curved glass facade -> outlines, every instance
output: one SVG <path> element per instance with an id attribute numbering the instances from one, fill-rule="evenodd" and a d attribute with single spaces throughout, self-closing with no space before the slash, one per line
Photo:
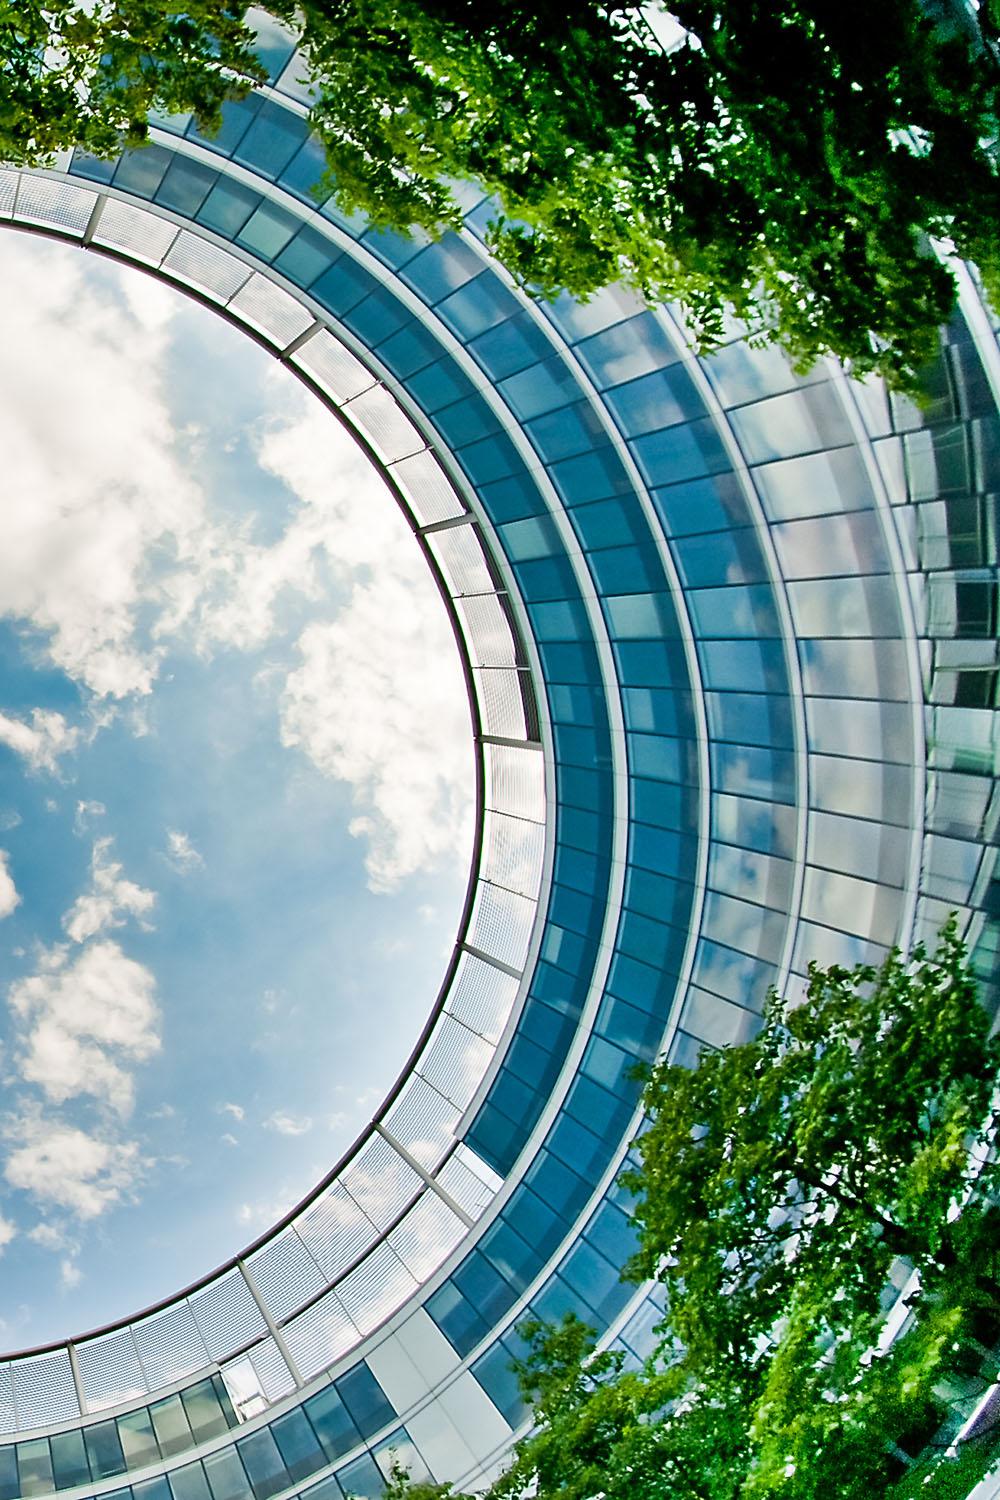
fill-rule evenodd
<path id="1" fill-rule="evenodd" d="M 0 172 L 0 217 L 154 270 L 248 329 L 341 414 L 388 476 L 450 603 L 473 697 L 479 763 L 480 835 L 465 919 L 440 996 L 404 1077 L 358 1145 L 288 1220 L 202 1283 L 113 1328 L 0 1361 L 0 1498 L 60 1491 L 162 1500 L 265 1500 L 277 1494 L 375 1495 L 393 1452 L 416 1473 L 473 1485 L 497 1465 L 523 1415 L 509 1366 L 521 1318 L 575 1311 L 620 1346 L 641 1354 L 658 1315 L 657 1292 L 620 1285 L 617 1270 L 632 1248 L 627 1205 L 615 1183 L 638 1123 L 634 1064 L 750 1035 L 770 983 L 795 990 L 810 960 L 852 962 L 932 934 L 958 908 L 984 979 L 997 964 L 997 496 L 1000 491 L 1000 362 L 994 332 L 966 274 L 962 312 L 945 332 L 924 410 L 825 365 L 797 377 L 781 355 L 733 341 L 709 360 L 693 355 L 679 320 L 613 288 L 587 303 L 534 304 L 517 291 L 480 244 L 490 206 L 470 191 L 464 230 L 434 245 L 367 230 L 311 195 L 323 161 L 307 130 L 300 64 L 282 33 L 261 34 L 273 85 L 228 108 L 218 137 L 204 140 L 189 119 L 160 121 L 147 148 L 105 163 L 77 154 L 49 173 Z"/>

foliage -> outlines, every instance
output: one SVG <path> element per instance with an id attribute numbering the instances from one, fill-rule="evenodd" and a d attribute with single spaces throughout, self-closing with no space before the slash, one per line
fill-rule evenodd
<path id="1" fill-rule="evenodd" d="M 496 201 L 487 238 L 517 280 L 547 297 L 566 289 L 581 297 L 621 279 L 653 301 L 680 300 L 695 336 L 707 349 L 724 337 L 732 312 L 761 338 L 778 340 L 803 367 L 830 350 L 860 373 L 875 371 L 912 388 L 955 298 L 951 275 L 929 250 L 927 236 L 941 237 L 978 264 L 994 302 L 1000 307 L 1000 189 L 997 146 L 1000 61 L 994 5 L 973 16 L 954 0 L 737 0 L 671 0 L 681 44 L 664 53 L 632 9 L 591 0 L 565 5 L 498 0 L 273 0 L 272 8 L 301 38 L 317 84 L 312 121 L 327 151 L 330 187 L 345 210 L 363 210 L 376 224 L 438 232 L 462 221 L 455 179 L 479 181 Z M 0 158 L 31 165 L 76 142 L 100 154 L 144 139 L 150 112 L 194 110 L 207 127 L 217 123 L 222 101 L 260 75 L 240 0 L 99 0 L 91 9 L 67 0 L 0 0 Z"/>
<path id="2" fill-rule="evenodd" d="M 693 1070 L 659 1064 L 647 1086 L 648 1126 L 637 1141 L 641 1165 L 624 1178 L 635 1196 L 641 1246 L 628 1271 L 636 1279 L 656 1276 L 668 1290 L 659 1346 L 643 1368 L 634 1369 L 613 1349 L 594 1354 L 592 1333 L 572 1317 L 556 1328 L 522 1325 L 529 1352 L 518 1373 L 534 1424 L 487 1500 L 736 1500 L 870 1500 L 960 1500 L 997 1461 L 997 1437 L 954 1448 L 953 1401 L 974 1402 L 997 1375 L 997 1360 L 985 1351 L 1000 1339 L 1000 1168 L 986 1156 L 996 1121 L 1000 1060 L 952 921 L 943 929 L 934 953 L 891 954 L 881 969 L 811 968 L 807 996 L 793 1009 L 771 995 L 758 1037 L 746 1044 L 704 1053 Z M 908 1319 L 892 1340 L 884 1336 L 886 1288 L 907 1282 Z"/>
<path id="3" fill-rule="evenodd" d="M 78 144 L 99 155 L 114 155 L 124 142 L 134 146 L 146 138 L 152 112 L 194 111 L 208 131 L 220 125 L 222 103 L 265 77 L 253 53 L 254 35 L 244 24 L 245 5 L 238 0 L 100 0 L 83 8 L 74 0 L 0 0 L 0 159 L 16 165 L 42 165 L 61 149 Z"/>

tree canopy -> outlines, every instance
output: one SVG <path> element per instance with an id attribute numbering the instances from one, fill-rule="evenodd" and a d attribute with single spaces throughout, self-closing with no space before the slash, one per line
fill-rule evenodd
<path id="1" fill-rule="evenodd" d="M 529 1350 L 518 1371 L 534 1426 L 488 1494 L 493 1500 L 742 1500 L 871 1500 L 962 1500 L 1000 1455 L 997 1432 L 955 1446 L 958 1423 L 997 1377 L 1000 1334 L 1000 1168 L 991 1153 L 1000 1108 L 1000 1044 L 990 1031 L 953 922 L 947 924 L 933 953 L 891 954 L 882 967 L 811 969 L 807 996 L 793 1008 L 772 997 L 755 1040 L 703 1054 L 693 1069 L 663 1063 L 652 1070 L 645 1097 L 649 1122 L 637 1142 L 640 1163 L 623 1178 L 635 1196 L 640 1246 L 627 1275 L 660 1280 L 667 1293 L 658 1346 L 643 1367 L 629 1367 L 620 1349 L 595 1353 L 591 1332 L 572 1317 L 559 1327 L 521 1325 Z M 901 1286 L 907 1299 L 894 1338 L 885 1336 L 886 1311 Z M 425 1486 L 416 1500 L 444 1500 Z"/>
<path id="2" fill-rule="evenodd" d="M 927 244 L 935 236 L 978 264 L 994 303 L 1000 307 L 1000 176 L 996 0 L 969 14 L 957 0 L 671 0 L 677 46 L 661 48 L 635 9 L 586 0 L 572 6 L 505 0 L 274 0 L 270 7 L 301 39 L 317 87 L 312 119 L 330 162 L 327 184 L 346 210 L 362 209 L 376 224 L 438 232 L 461 221 L 454 180 L 477 179 L 496 200 L 488 241 L 519 282 L 547 297 L 565 288 L 581 297 L 620 279 L 653 301 L 678 300 L 703 348 L 719 342 L 733 313 L 761 338 L 778 340 L 802 366 L 831 351 L 854 368 L 912 386 L 954 301 L 954 280 Z M 0 158 L 29 164 L 77 142 L 100 154 L 142 139 L 151 112 L 193 110 L 211 126 L 225 97 L 260 76 L 241 4 L 233 0 L 100 0 L 84 9 L 70 0 L 0 0 Z"/>

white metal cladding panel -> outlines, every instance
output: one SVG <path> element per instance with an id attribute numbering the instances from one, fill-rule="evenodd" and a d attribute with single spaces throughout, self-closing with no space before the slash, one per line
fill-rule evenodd
<path id="1" fill-rule="evenodd" d="M 97 1411 L 147 1391 L 147 1384 L 130 1329 L 127 1328 L 103 1338 L 77 1345 L 77 1356 L 86 1403 L 90 1411 Z"/>
<path id="2" fill-rule="evenodd" d="M 473 1218 L 477 1219 L 492 1200 L 495 1194 L 494 1189 L 473 1172 L 456 1154 L 450 1158 L 438 1176 L 438 1180 L 451 1197 Z"/>
<path id="3" fill-rule="evenodd" d="M 215 1359 L 223 1358 L 265 1332 L 267 1326 L 240 1270 L 236 1267 L 209 1285 L 205 1290 L 190 1298 L 190 1304 L 208 1351 Z"/>
<path id="4" fill-rule="evenodd" d="M 158 266 L 179 233 L 175 225 L 144 210 L 106 197 L 94 238 L 94 242 L 127 251 L 131 257 Z"/>
<path id="5" fill-rule="evenodd" d="M 335 1184 L 296 1220 L 294 1227 L 328 1279 L 342 1271 L 379 1237 L 376 1227 L 339 1183 Z"/>
<path id="6" fill-rule="evenodd" d="M 507 618 L 495 594 L 482 594 L 474 598 L 458 600 L 456 607 L 465 623 L 465 636 L 473 667 L 514 667 L 517 662 L 517 651 Z"/>
<path id="7" fill-rule="evenodd" d="M 382 387 L 374 387 L 345 405 L 344 412 L 368 440 L 379 458 L 386 463 L 390 463 L 426 448 L 425 441 L 403 412 L 390 392 Z"/>
<path id="8" fill-rule="evenodd" d="M 60 1350 L 55 1354 L 17 1361 L 12 1364 L 13 1393 L 19 1428 L 28 1429 L 73 1419 L 80 1415 L 72 1374 L 68 1351 Z"/>
<path id="9" fill-rule="evenodd" d="M 501 813 L 490 811 L 485 816 L 484 857 L 481 872 L 482 877 L 525 895 L 536 897 L 540 886 L 544 848 L 544 824 Z"/>
<path id="10" fill-rule="evenodd" d="M 302 1376 L 307 1379 L 316 1373 L 358 1342 L 359 1334 L 335 1292 L 331 1291 L 286 1325 L 282 1332 Z"/>
<path id="11" fill-rule="evenodd" d="M 517 739 L 527 739 L 528 729 L 520 683 L 520 672 L 514 669 L 488 668 L 473 672 L 484 730 L 490 734 Z"/>
<path id="12" fill-rule="evenodd" d="M 486 808 L 543 823 L 545 814 L 544 759 L 539 750 L 486 744 L 484 748 L 487 775 Z"/>
<path id="13" fill-rule="evenodd" d="M 384 1120 L 385 1127 L 427 1171 L 432 1171 L 454 1140 L 453 1131 L 459 1115 L 459 1109 L 421 1077 L 416 1074 L 410 1078 Z"/>
<path id="14" fill-rule="evenodd" d="M 428 1189 L 389 1238 L 389 1244 L 417 1280 L 423 1282 L 440 1266 L 466 1233 L 466 1226 L 432 1190 Z"/>
<path id="15" fill-rule="evenodd" d="M 265 276 L 255 272 L 229 304 L 232 311 L 264 333 L 278 349 L 284 349 L 315 320 L 290 294 L 272 284 Z"/>
<path id="16" fill-rule="evenodd" d="M 49 180 L 25 174 L 22 178 L 17 203 L 18 217 L 36 223 L 81 234 L 86 228 L 97 197 L 96 192 L 70 184 Z"/>
<path id="17" fill-rule="evenodd" d="M 421 1074 L 461 1110 L 468 1104 L 493 1054 L 493 1046 L 446 1013 L 442 1018 L 433 1042 L 421 1064 Z"/>
<path id="18" fill-rule="evenodd" d="M 465 508 L 444 471 L 429 450 L 398 461 L 390 467 L 390 472 L 405 496 L 419 524 L 424 526 L 465 514 Z"/>
<path id="19" fill-rule="evenodd" d="M 526 958 L 531 931 L 537 909 L 535 901 L 480 880 L 477 890 L 468 939 L 469 945 L 519 970 L 523 968 Z"/>
<path id="20" fill-rule="evenodd" d="M 219 302 L 227 303 L 251 275 L 250 269 L 234 256 L 186 231 L 181 231 L 163 262 L 163 269 L 172 276 L 206 292 Z"/>
<path id="21" fill-rule="evenodd" d="M 0 217 L 10 217 L 14 208 L 20 178 L 18 173 L 8 170 L 0 170 Z"/>
<path id="22" fill-rule="evenodd" d="M 249 1270 L 256 1282 L 266 1306 L 275 1318 L 283 1318 L 326 1285 L 326 1280 L 294 1229 L 288 1229 L 268 1243 L 247 1262 Z"/>
<path id="23" fill-rule="evenodd" d="M 375 382 L 375 377 L 331 332 L 322 330 L 308 340 L 291 358 L 290 362 L 308 374 L 321 389 L 339 405 L 371 387 Z"/>
<path id="24" fill-rule="evenodd" d="M 343 1186 L 379 1228 L 384 1229 L 403 1209 L 407 1203 L 420 1189 L 421 1179 L 383 1137 L 375 1135 L 342 1175 L 340 1180 Z"/>
<path id="25" fill-rule="evenodd" d="M 143 1322 L 133 1325 L 133 1333 L 138 1353 L 153 1389 L 200 1369 L 210 1360 L 190 1307 L 184 1302 L 172 1306 Z"/>
<path id="26" fill-rule="evenodd" d="M 13 1390 L 10 1365 L 0 1366 L 0 1432 L 11 1432 L 16 1430 L 17 1422 L 13 1399 Z"/>
<path id="27" fill-rule="evenodd" d="M 447 1002 L 447 1010 L 467 1026 L 492 1042 L 498 1041 L 517 994 L 518 980 L 476 957 L 464 954 Z"/>
<path id="28" fill-rule="evenodd" d="M 337 1285 L 337 1293 L 347 1312 L 363 1336 L 372 1331 L 405 1301 L 417 1288 L 418 1283 L 386 1243 L 382 1241 L 352 1273 Z"/>
<path id="29" fill-rule="evenodd" d="M 428 544 L 450 586 L 450 592 L 456 596 L 494 593 L 496 585 L 487 566 L 477 528 L 472 523 L 431 534 L 427 537 Z"/>
<path id="30" fill-rule="evenodd" d="M 269 1337 L 251 1349 L 249 1356 L 264 1393 L 269 1402 L 274 1402 L 294 1389 L 295 1382 L 273 1338 Z"/>

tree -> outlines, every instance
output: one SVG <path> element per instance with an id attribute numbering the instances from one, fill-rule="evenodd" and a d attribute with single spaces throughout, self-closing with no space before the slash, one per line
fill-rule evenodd
<path id="1" fill-rule="evenodd" d="M 72 0 L 0 0 L 0 160 L 16 165 L 43 165 L 59 150 L 78 145 L 98 155 L 113 156 L 124 144 L 137 145 L 147 138 L 150 113 L 195 112 L 207 130 L 219 127 L 223 101 L 243 93 L 266 76 L 254 54 L 255 34 L 244 24 L 245 5 L 238 0 L 99 0 L 85 7 Z"/>
<path id="2" fill-rule="evenodd" d="M 628 1274 L 663 1281 L 668 1293 L 659 1346 L 643 1368 L 629 1369 L 620 1351 L 594 1352 L 593 1333 L 572 1317 L 555 1329 L 531 1322 L 519 1330 L 529 1347 L 518 1373 L 533 1423 L 487 1500 L 764 1500 L 871 1500 L 962 1500 L 1000 1456 L 999 1433 L 955 1447 L 954 1399 L 978 1396 L 997 1378 L 1000 1334 L 1000 1216 L 997 1163 L 988 1157 L 997 1117 L 1000 1058 L 952 920 L 941 933 L 935 953 L 891 954 L 882 967 L 811 969 L 807 996 L 793 1009 L 771 996 L 759 1035 L 747 1044 L 703 1053 L 695 1069 L 658 1065 L 647 1085 L 648 1126 L 639 1138 L 640 1165 L 624 1179 L 635 1194 L 641 1244 Z M 894 1275 L 907 1283 L 908 1317 L 894 1339 L 884 1337 L 886 1296 Z"/>
<path id="3" fill-rule="evenodd" d="M 461 222 L 454 179 L 477 179 L 496 201 L 487 239 L 517 280 L 545 297 L 566 289 L 581 297 L 621 279 L 653 301 L 678 300 L 702 348 L 718 343 L 733 312 L 757 337 L 779 341 L 802 367 L 831 351 L 860 374 L 873 371 L 912 389 L 956 297 L 951 275 L 929 249 L 927 236 L 941 237 L 978 264 L 993 302 L 1000 306 L 1000 187 L 997 146 L 1000 68 L 995 8 L 968 19 L 960 0 L 669 0 L 680 44 L 664 53 L 632 7 L 582 0 L 572 7 L 510 0 L 274 0 L 271 7 L 301 38 L 318 90 L 312 118 L 331 168 L 326 184 L 346 210 L 361 209 L 378 225 L 438 232 Z M 225 97 L 261 75 L 252 58 L 252 35 L 235 0 L 99 0 L 91 10 L 67 0 L 0 0 L 0 158 L 38 164 L 60 147 L 80 143 L 101 154 L 143 139 L 150 111 L 193 110 L 211 126 Z"/>

